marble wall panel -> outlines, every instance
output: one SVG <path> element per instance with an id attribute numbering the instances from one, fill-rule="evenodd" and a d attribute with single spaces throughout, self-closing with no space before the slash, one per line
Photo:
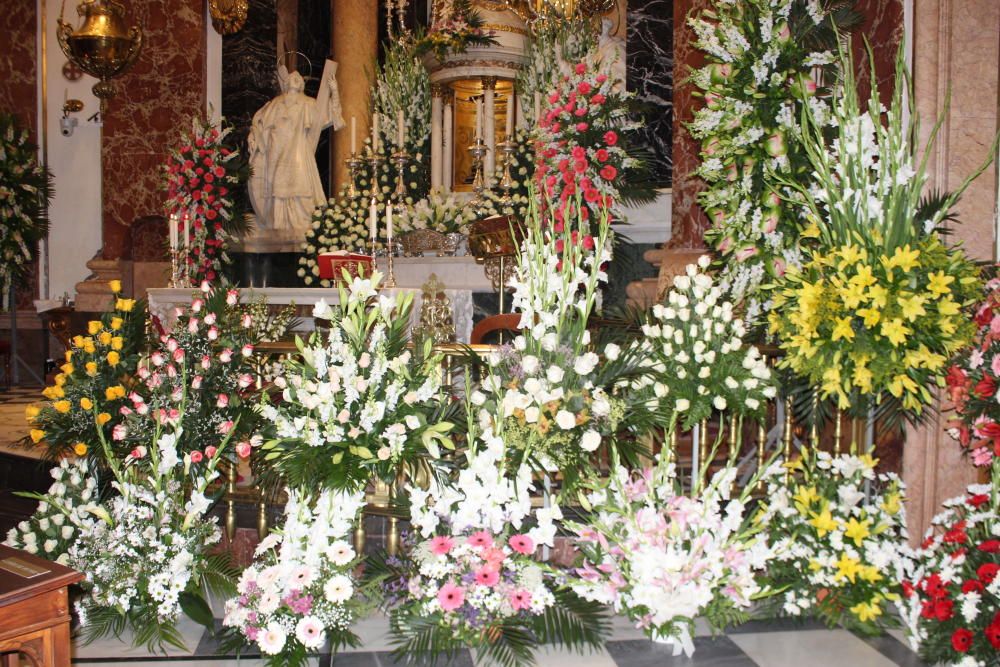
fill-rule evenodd
<path id="1" fill-rule="evenodd" d="M 652 152 L 650 162 L 656 184 L 666 187 L 671 183 L 673 118 L 674 53 L 673 48 L 673 20 L 674 10 L 672 0 L 628 0 L 626 42 L 626 78 L 628 90 L 635 93 L 644 106 L 646 125 L 642 133 L 643 143 Z"/>
<path id="2" fill-rule="evenodd" d="M 234 34 L 223 37 L 222 90 L 222 113 L 234 127 L 236 135 L 242 145 L 248 132 L 254 113 L 279 92 L 276 76 L 278 23 L 275 0 L 250 0 L 247 21 L 242 30 Z"/>
<path id="3" fill-rule="evenodd" d="M 130 225 L 138 217 L 162 213 L 161 165 L 169 148 L 194 115 L 203 113 L 205 104 L 205 17 L 203 0 L 148 0 L 129 4 L 129 19 L 143 25 L 145 36 L 143 50 L 136 63 L 117 83 L 118 93 L 110 102 L 104 116 L 102 150 L 103 190 L 103 257 L 108 260 L 127 257 Z"/>
<path id="4" fill-rule="evenodd" d="M 307 56 L 312 65 L 312 71 L 306 81 L 306 94 L 316 98 L 325 61 L 331 55 L 331 8 L 329 0 L 318 2 L 314 0 L 299 0 L 297 16 L 297 49 Z M 321 135 L 315 154 L 320 178 L 329 197 L 331 193 L 330 188 L 331 160 L 330 139 L 331 130 L 327 129 Z M 304 77 L 308 75 L 308 65 L 300 65 Z"/>
<path id="5" fill-rule="evenodd" d="M 857 30 L 852 44 L 860 91 L 863 100 L 870 96 L 871 66 L 868 59 L 862 35 L 867 38 L 871 46 L 874 61 L 876 78 L 883 104 L 889 105 L 894 88 L 894 76 L 896 56 L 904 37 L 903 8 L 903 0 L 857 0 L 855 4 L 856 10 L 864 16 L 864 20 Z"/>
<path id="6" fill-rule="evenodd" d="M 4 10 L 0 14 L 0 32 L 6 43 L 0 51 L 0 111 L 11 112 L 17 115 L 22 125 L 34 131 L 36 123 L 37 89 L 37 72 L 36 57 L 37 7 L 35 2 L 5 3 Z"/>

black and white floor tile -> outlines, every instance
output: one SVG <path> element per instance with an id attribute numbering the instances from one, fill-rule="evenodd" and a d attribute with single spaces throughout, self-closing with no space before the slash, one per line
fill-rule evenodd
<path id="1" fill-rule="evenodd" d="M 618 617 L 611 637 L 602 650 L 582 655 L 552 648 L 540 651 L 537 664 L 543 667 L 926 667 L 924 663 L 911 651 L 900 633 L 894 632 L 879 638 L 861 638 L 843 630 L 830 630 L 813 622 L 752 622 L 734 629 L 725 636 L 710 637 L 706 628 L 700 629 L 695 638 L 695 654 L 690 658 L 673 656 L 671 646 L 651 642 Z M 116 640 L 98 640 L 89 646 L 75 646 L 73 664 L 95 667 L 256 667 L 263 664 L 259 655 L 219 655 L 216 643 L 201 627 L 189 622 L 182 622 L 181 630 L 191 651 L 169 650 L 166 654 L 153 655 Z M 409 663 L 397 662 L 391 657 L 385 617 L 375 616 L 357 623 L 355 630 L 362 640 L 361 648 L 334 656 L 322 655 L 311 662 L 316 667 L 394 667 Z M 449 667 L 475 667 L 475 655 L 463 650 L 452 662 L 437 664 Z"/>

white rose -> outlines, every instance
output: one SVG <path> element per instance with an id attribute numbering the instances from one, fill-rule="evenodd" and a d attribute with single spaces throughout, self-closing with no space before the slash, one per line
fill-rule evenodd
<path id="1" fill-rule="evenodd" d="M 576 419 L 573 414 L 566 410 L 560 410 L 556 416 L 556 422 L 559 427 L 564 430 L 570 430 L 576 426 Z"/>
<path id="2" fill-rule="evenodd" d="M 546 372 L 546 376 L 549 381 L 554 384 L 561 382 L 564 376 L 564 371 L 561 367 L 557 366 L 550 366 Z"/>
<path id="3" fill-rule="evenodd" d="M 718 410 L 725 410 L 727 406 L 727 402 L 725 398 L 721 396 L 716 396 L 713 400 L 713 406 Z"/>
<path id="4" fill-rule="evenodd" d="M 596 366 L 598 362 L 598 356 L 592 352 L 587 352 L 576 359 L 574 366 L 575 373 L 582 376 L 590 374 Z"/>
<path id="5" fill-rule="evenodd" d="M 420 426 L 420 419 L 413 415 L 408 415 L 405 419 L 406 426 L 411 430 L 417 430 Z"/>
<path id="6" fill-rule="evenodd" d="M 53 539 L 48 539 L 50 540 L 46 540 L 43 546 L 45 553 L 51 553 L 55 549 L 57 545 L 57 541 Z"/>
<path id="7" fill-rule="evenodd" d="M 61 532 L 61 538 L 69 540 L 72 536 L 75 529 L 71 526 L 67 525 L 62 527 Z"/>
<path id="8" fill-rule="evenodd" d="M 599 433 L 593 430 L 588 430 L 583 435 L 581 439 L 581 448 L 586 451 L 591 452 L 595 451 L 601 445 L 601 437 Z"/>
<path id="9" fill-rule="evenodd" d="M 605 355 L 607 359 L 613 361 L 618 359 L 620 355 L 621 349 L 619 346 L 613 343 L 609 343 L 605 348 Z"/>
<path id="10" fill-rule="evenodd" d="M 687 411 L 690 407 L 690 403 L 688 399 L 682 399 L 677 400 L 675 404 L 676 410 L 682 412 Z"/>
<path id="11" fill-rule="evenodd" d="M 539 366 L 539 362 L 538 358 L 532 355 L 527 355 L 522 358 L 521 365 L 525 373 L 529 375 L 534 375 L 538 370 Z"/>

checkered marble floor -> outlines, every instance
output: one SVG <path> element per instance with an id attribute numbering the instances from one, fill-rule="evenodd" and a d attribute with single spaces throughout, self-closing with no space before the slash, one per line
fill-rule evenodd
<path id="1" fill-rule="evenodd" d="M 543 650 L 537 657 L 540 667 L 917 667 L 926 665 L 907 647 L 901 634 L 895 632 L 875 639 L 861 638 L 843 630 L 829 630 L 815 622 L 752 622 L 734 629 L 724 636 L 710 637 L 705 627 L 698 632 L 695 641 L 696 650 L 692 658 L 673 657 L 672 647 L 648 641 L 624 619 L 616 618 L 612 635 L 602 650 L 582 655 L 554 649 Z M 256 667 L 263 664 L 258 655 L 218 655 L 215 641 L 199 626 L 185 620 L 180 626 L 186 642 L 194 651 L 185 652 L 174 649 L 163 655 L 152 655 L 116 640 L 99 640 L 87 646 L 75 646 L 73 664 L 106 667 L 125 665 L 147 667 Z M 322 655 L 311 663 L 317 667 L 394 667 L 401 664 L 391 657 L 385 616 L 373 616 L 359 622 L 354 629 L 362 640 L 361 648 L 334 656 Z M 475 656 L 464 650 L 450 663 L 437 663 L 449 667 L 476 667 Z"/>

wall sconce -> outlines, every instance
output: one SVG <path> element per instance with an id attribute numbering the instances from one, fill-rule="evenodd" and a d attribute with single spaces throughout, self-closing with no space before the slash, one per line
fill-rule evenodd
<path id="1" fill-rule="evenodd" d="M 83 0 L 77 7 L 77 12 L 84 20 L 76 30 L 63 20 L 62 12 L 58 20 L 57 36 L 62 51 L 75 66 L 99 80 L 93 87 L 93 93 L 101 101 L 101 111 L 105 110 L 107 100 L 114 96 L 115 90 L 110 80 L 124 73 L 137 59 L 143 43 L 143 32 L 138 26 L 125 27 L 125 10 L 122 4 L 116 0 Z"/>

